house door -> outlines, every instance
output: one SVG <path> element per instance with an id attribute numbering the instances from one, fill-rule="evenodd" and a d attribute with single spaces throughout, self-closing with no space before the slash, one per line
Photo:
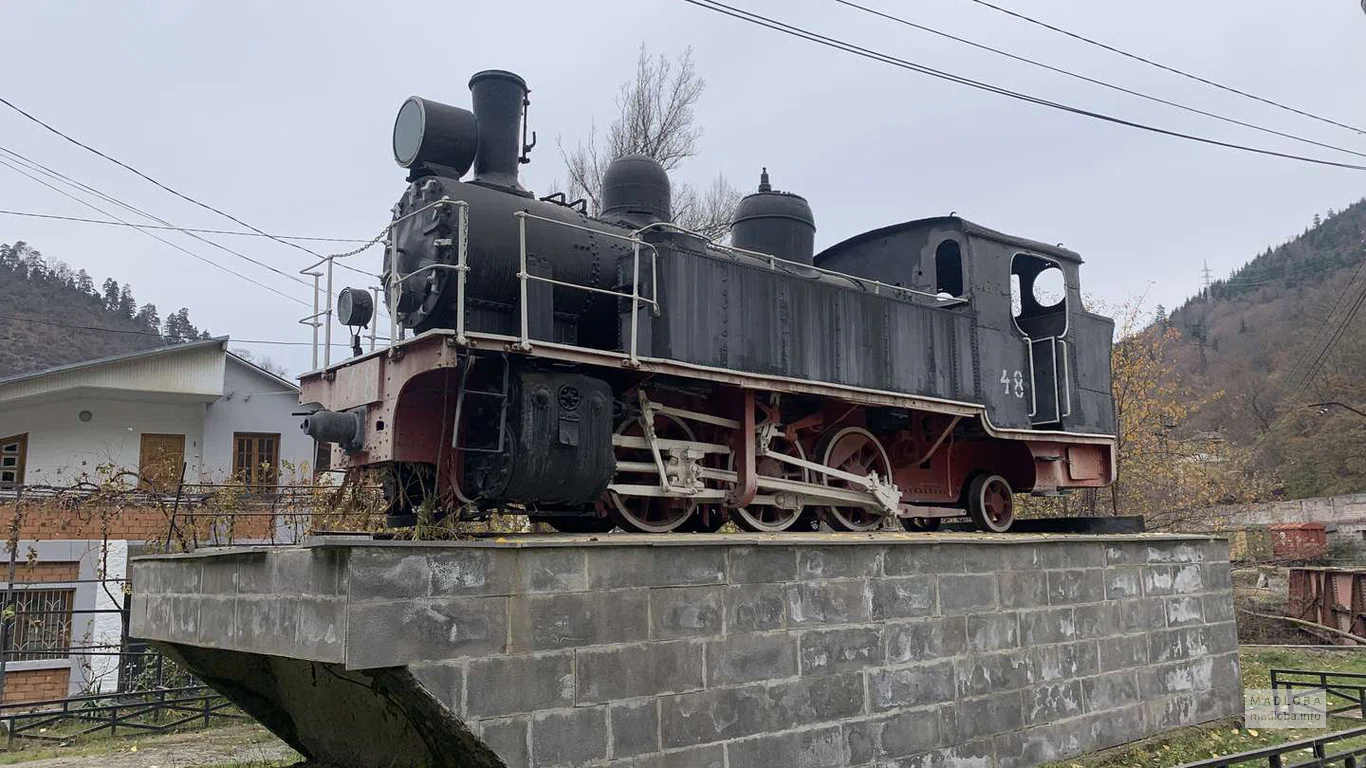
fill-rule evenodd
<path id="1" fill-rule="evenodd" d="M 139 488 L 157 493 L 172 493 L 178 488 L 184 459 L 184 435 L 158 434 L 142 434 L 141 441 L 139 469 L 142 481 Z"/>

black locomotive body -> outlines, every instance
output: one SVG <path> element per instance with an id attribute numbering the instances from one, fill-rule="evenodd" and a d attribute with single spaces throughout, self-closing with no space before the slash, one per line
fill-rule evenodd
<path id="1" fill-rule="evenodd" d="M 1113 482 L 1115 416 L 1110 391 L 1111 321 L 1082 307 L 1077 253 L 995 232 L 953 216 L 917 220 L 863 233 L 815 254 L 815 218 L 803 197 L 771 189 L 767 173 L 736 211 L 727 246 L 672 224 L 668 177 L 657 163 L 640 155 L 617 158 L 605 172 L 600 213 L 560 196 L 536 199 L 518 180 L 518 166 L 527 160 L 525 82 L 511 73 L 489 70 L 472 78 L 473 112 L 417 99 L 405 102 L 395 126 L 395 157 L 409 172 L 409 188 L 395 209 L 384 265 L 385 299 L 396 325 L 417 335 L 302 377 L 310 435 L 334 444 L 335 465 L 384 474 L 394 523 L 409 523 L 421 509 L 478 516 L 492 509 L 523 512 L 563 530 L 711 530 L 729 519 L 750 530 L 776 531 L 823 522 L 838 530 L 871 530 L 894 518 L 908 529 L 933 529 L 940 518 L 968 514 L 986 530 L 1005 531 L 1014 517 L 1014 492 L 1056 493 Z M 371 319 L 357 314 L 341 322 L 360 326 Z"/>

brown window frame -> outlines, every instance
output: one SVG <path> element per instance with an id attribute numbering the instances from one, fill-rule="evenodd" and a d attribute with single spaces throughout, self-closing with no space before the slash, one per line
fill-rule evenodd
<path id="1" fill-rule="evenodd" d="M 3 447 L 17 443 L 17 462 L 15 467 L 9 468 L 0 466 L 0 488 L 16 487 L 24 485 L 24 480 L 26 461 L 28 433 L 21 433 L 16 435 L 0 438 L 0 460 L 8 454 L 3 453 Z M 3 472 L 13 472 L 16 476 L 11 480 L 4 480 Z"/>
<path id="2" fill-rule="evenodd" d="M 260 492 L 276 489 L 279 485 L 280 449 L 281 433 L 233 432 L 232 469 L 234 480 L 243 483 L 253 490 Z M 266 459 L 261 458 L 261 440 L 268 440 L 272 446 L 273 455 Z M 242 446 L 243 440 L 251 442 L 250 456 L 244 464 Z M 262 465 L 269 463 L 269 469 Z"/>

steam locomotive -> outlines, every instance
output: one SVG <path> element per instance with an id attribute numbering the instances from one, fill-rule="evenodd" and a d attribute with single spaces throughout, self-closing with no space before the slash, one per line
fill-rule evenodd
<path id="1" fill-rule="evenodd" d="M 1109 485 L 1115 476 L 1115 413 L 1110 391 L 1112 321 L 1082 306 L 1076 252 L 996 232 L 954 216 L 919 219 L 864 232 L 815 253 L 813 211 L 803 196 L 773 189 L 766 167 L 756 191 L 740 201 L 725 245 L 673 223 L 669 177 L 657 162 L 640 154 L 616 158 L 604 172 L 599 212 L 561 194 L 537 198 L 520 184 L 518 168 L 529 160 L 527 83 L 515 73 L 491 69 L 471 77 L 471 111 L 413 96 L 401 106 L 394 125 L 393 154 L 409 185 L 394 209 L 384 254 L 383 295 L 396 332 L 393 343 L 302 376 L 303 431 L 331 446 L 334 468 L 382 475 L 391 526 L 413 525 L 423 514 L 479 517 L 493 510 L 523 514 L 565 532 L 715 531 L 728 520 L 749 531 L 774 532 L 821 525 L 841 531 L 936 529 L 944 518 L 967 516 L 986 532 L 1005 532 L 1014 521 L 1018 493 L 1050 495 Z M 370 292 L 347 288 L 331 310 L 342 324 L 358 329 L 376 321 Z"/>

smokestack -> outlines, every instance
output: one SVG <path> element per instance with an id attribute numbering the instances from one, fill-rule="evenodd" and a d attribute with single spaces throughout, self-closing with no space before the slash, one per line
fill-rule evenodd
<path id="1" fill-rule="evenodd" d="M 475 74 L 468 83 L 472 93 L 472 105 L 478 128 L 478 144 L 473 166 L 473 182 L 504 188 L 520 194 L 529 194 L 518 182 L 518 167 L 523 150 L 521 131 L 528 90 L 525 81 L 516 74 L 501 70 L 486 70 Z"/>

